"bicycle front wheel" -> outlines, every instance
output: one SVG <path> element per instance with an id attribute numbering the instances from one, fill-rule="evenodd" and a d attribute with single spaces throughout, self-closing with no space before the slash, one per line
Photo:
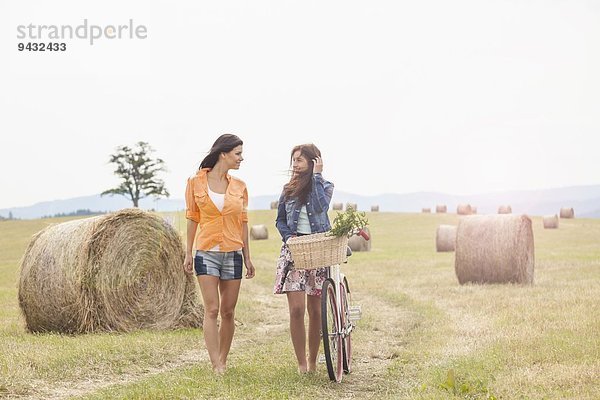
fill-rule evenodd
<path id="1" fill-rule="evenodd" d="M 339 322 L 338 304 L 336 299 L 334 283 L 330 278 L 323 283 L 321 299 L 322 332 L 324 353 L 329 377 L 332 381 L 341 382 L 343 371 L 342 337 Z"/>

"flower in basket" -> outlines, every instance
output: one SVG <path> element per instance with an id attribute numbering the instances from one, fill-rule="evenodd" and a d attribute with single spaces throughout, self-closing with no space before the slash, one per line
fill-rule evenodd
<path id="1" fill-rule="evenodd" d="M 365 212 L 359 212 L 350 207 L 343 213 L 338 212 L 335 218 L 334 218 L 331 230 L 327 232 L 327 236 L 333 236 L 340 237 L 344 236 L 350 237 L 354 235 L 361 235 L 365 240 L 369 240 L 368 234 L 363 230 L 368 224 Z"/>

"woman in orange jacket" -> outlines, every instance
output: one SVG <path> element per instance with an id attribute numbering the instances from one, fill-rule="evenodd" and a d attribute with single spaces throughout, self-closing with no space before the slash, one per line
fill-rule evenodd
<path id="1" fill-rule="evenodd" d="M 186 194 L 187 242 L 184 269 L 187 273 L 196 273 L 204 302 L 204 339 L 213 369 L 217 373 L 224 373 L 235 329 L 234 314 L 241 283 L 243 263 L 246 267 L 246 278 L 252 278 L 256 272 L 250 258 L 247 217 L 248 195 L 245 182 L 229 175 L 229 169 L 238 169 L 242 161 L 243 142 L 236 135 L 226 134 L 219 137 L 213 145 L 208 155 L 204 158 L 196 175 L 188 179 Z M 220 314 L 221 319 L 220 328 L 217 323 L 217 318 Z"/>

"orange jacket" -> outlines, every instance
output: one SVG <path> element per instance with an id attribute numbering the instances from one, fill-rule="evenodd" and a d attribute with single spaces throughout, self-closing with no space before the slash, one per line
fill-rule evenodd
<path id="1" fill-rule="evenodd" d="M 218 210 L 208 195 L 208 188 L 207 173 L 211 168 L 202 168 L 195 176 L 188 178 L 186 190 L 186 218 L 199 223 L 199 228 L 196 234 L 195 243 L 198 250 L 207 251 L 218 245 L 220 251 L 226 252 L 238 250 L 244 247 L 242 235 L 244 223 L 248 222 L 247 210 L 248 202 L 248 195 L 245 183 L 241 180 L 226 174 L 229 182 L 224 198 L 224 206 L 222 211 Z"/>

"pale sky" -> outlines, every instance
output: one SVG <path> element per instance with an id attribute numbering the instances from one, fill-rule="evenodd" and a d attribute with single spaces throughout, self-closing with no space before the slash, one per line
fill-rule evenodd
<path id="1" fill-rule="evenodd" d="M 245 141 L 242 169 L 231 173 L 247 181 L 251 196 L 278 193 L 285 182 L 291 147 L 299 143 L 314 142 L 323 152 L 325 175 L 340 190 L 366 195 L 395 192 L 440 191 L 455 194 L 471 194 L 503 190 L 534 189 L 600 183 L 600 3 L 591 1 L 463 1 L 204 1 L 52 1 L 0 1 L 0 208 L 30 205 L 37 202 L 95 194 L 118 184 L 107 158 L 117 146 L 149 141 L 171 171 L 163 176 L 173 198 L 182 198 L 186 181 L 220 133 L 235 133 Z M 84 20 L 99 26 L 128 24 L 129 19 L 147 28 L 147 39 L 100 39 L 91 47 L 86 39 L 51 40 L 67 43 L 67 52 L 18 52 L 17 44 L 34 40 L 17 39 L 17 25 L 82 25 Z"/>

